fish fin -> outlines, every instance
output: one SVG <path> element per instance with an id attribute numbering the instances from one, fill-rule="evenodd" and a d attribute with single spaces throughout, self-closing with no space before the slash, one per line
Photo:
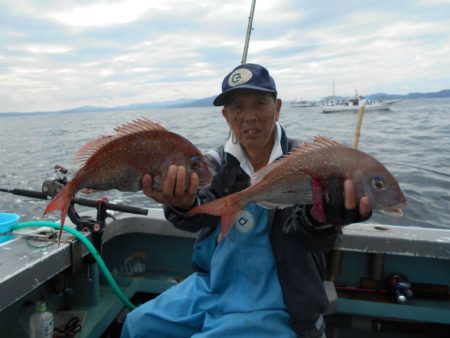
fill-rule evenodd
<path id="1" fill-rule="evenodd" d="M 336 141 L 330 139 L 324 136 L 321 136 L 319 135 L 314 137 L 313 142 L 316 144 L 320 144 L 324 146 L 345 146 L 340 143 Z"/>
<path id="2" fill-rule="evenodd" d="M 76 183 L 72 180 L 67 183 L 62 190 L 58 192 L 56 196 L 52 199 L 44 211 L 44 215 L 50 212 L 61 210 L 61 218 L 59 235 L 58 240 L 58 246 L 60 243 L 63 229 L 66 216 L 72 200 L 75 191 Z"/>
<path id="3" fill-rule="evenodd" d="M 326 137 L 322 136 L 318 135 L 320 136 L 315 136 L 312 141 L 307 141 L 295 148 L 284 157 L 287 157 L 293 155 L 297 155 L 301 153 L 304 153 L 309 152 L 328 147 L 345 147 L 344 145 L 336 141 L 330 139 Z"/>
<path id="4" fill-rule="evenodd" d="M 80 167 L 84 165 L 89 158 L 101 148 L 116 138 L 117 137 L 111 136 L 103 136 L 103 137 L 90 141 L 82 146 L 76 153 L 75 156 L 75 161 Z"/>
<path id="5" fill-rule="evenodd" d="M 311 181 L 308 176 L 304 176 L 309 178 L 303 182 L 304 184 L 293 189 L 289 191 L 284 191 L 276 196 L 274 199 L 268 199 L 258 202 L 257 204 L 264 208 L 271 209 L 277 209 L 275 208 L 283 209 L 298 204 L 311 204 L 313 201 L 313 195 L 311 189 Z"/>
<path id="6" fill-rule="evenodd" d="M 90 141 L 84 145 L 76 152 L 75 157 L 75 161 L 80 167 L 84 165 L 89 158 L 90 158 L 98 151 L 103 147 L 113 141 L 121 137 L 131 134 L 146 131 L 165 131 L 166 129 L 160 125 L 149 120 L 145 118 L 141 117 L 129 123 L 124 124 L 114 129 L 118 133 L 115 135 L 104 136 L 94 140 Z"/>
<path id="7" fill-rule="evenodd" d="M 277 208 L 282 209 L 288 208 L 293 206 L 291 205 L 281 205 Z"/>
<path id="8" fill-rule="evenodd" d="M 291 156 L 295 156 L 301 153 L 315 151 L 324 147 L 344 147 L 343 145 L 326 137 L 318 135 L 314 137 L 312 141 L 308 141 L 295 148 L 287 154 L 279 158 L 275 161 L 263 167 L 253 174 L 251 178 L 251 185 L 254 185 L 261 181 L 265 176 L 281 163 L 284 158 Z"/>
<path id="9" fill-rule="evenodd" d="M 188 213 L 188 215 L 203 213 L 221 217 L 221 230 L 219 236 L 218 241 L 220 241 L 229 233 L 236 218 L 239 213 L 244 205 L 240 193 L 235 193 L 219 199 L 203 204 L 192 209 Z"/>
<path id="10" fill-rule="evenodd" d="M 81 189 L 78 191 L 84 194 L 89 194 L 101 191 L 103 191 L 103 190 L 88 188 L 85 188 Z"/>
<path id="11" fill-rule="evenodd" d="M 148 131 L 165 131 L 166 129 L 160 125 L 147 119 L 143 117 L 141 117 L 129 123 L 127 123 L 116 128 L 115 129 L 117 133 L 118 136 L 122 136 L 135 133 L 137 132 Z"/>
<path id="12" fill-rule="evenodd" d="M 264 208 L 269 209 L 274 209 L 278 208 L 283 209 L 291 206 L 294 204 L 278 204 L 274 202 L 266 201 L 261 201 L 256 204 Z"/>

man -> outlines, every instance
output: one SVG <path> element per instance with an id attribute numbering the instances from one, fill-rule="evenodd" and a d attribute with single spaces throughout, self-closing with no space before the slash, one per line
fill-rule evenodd
<path id="1" fill-rule="evenodd" d="M 364 197 L 357 201 L 352 181 L 339 182 L 339 178 L 330 181 L 330 190 L 324 200 L 327 222 L 323 225 L 311 215 L 311 205 L 297 205 L 283 209 L 266 209 L 251 203 L 241 211 L 227 236 L 219 242 L 220 221 L 218 217 L 203 214 L 190 216 L 186 213 L 193 207 L 246 188 L 253 173 L 289 152 L 296 142 L 287 138 L 285 131 L 278 122 L 282 103 L 277 94 L 275 82 L 265 67 L 254 64 L 244 64 L 237 67 L 224 78 L 221 92 L 214 101 L 214 106 L 223 106 L 222 113 L 231 131 L 229 139 L 221 150 L 209 153 L 211 165 L 217 173 L 210 187 L 198 191 L 198 179 L 195 173 L 191 175 L 189 189 L 185 189 L 185 167 L 170 166 L 162 192 L 152 191 L 150 175 L 145 176 L 142 181 L 144 194 L 166 205 L 165 216 L 178 228 L 193 232 L 200 231 L 194 250 L 193 260 L 195 272 L 183 281 L 129 314 L 122 332 L 123 337 L 325 337 L 322 314 L 328 305 L 323 285 L 325 267 L 323 254 L 334 247 L 341 235 L 341 226 L 366 219 L 370 216 L 371 210 L 368 198 Z"/>

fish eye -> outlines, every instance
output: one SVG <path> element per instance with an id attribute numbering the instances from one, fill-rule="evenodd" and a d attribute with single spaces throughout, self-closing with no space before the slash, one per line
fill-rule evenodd
<path id="1" fill-rule="evenodd" d="M 376 191 L 380 191 L 386 189 L 385 183 L 381 177 L 374 177 L 373 179 L 372 177 L 371 184 L 372 188 Z"/>
<path id="2" fill-rule="evenodd" d="M 193 170 L 199 169 L 201 165 L 200 160 L 198 156 L 195 156 L 190 159 L 190 165 Z"/>

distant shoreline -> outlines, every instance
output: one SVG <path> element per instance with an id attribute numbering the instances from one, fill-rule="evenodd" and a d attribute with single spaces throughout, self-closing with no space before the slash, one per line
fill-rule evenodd
<path id="1" fill-rule="evenodd" d="M 212 101 L 213 103 L 214 96 L 201 99 L 185 99 L 161 102 L 153 102 L 137 104 L 132 104 L 125 106 L 108 107 L 86 106 L 63 110 L 51 111 L 21 112 L 0 112 L 0 117 L 39 115 L 60 114 L 83 113 L 96 113 L 118 111 L 144 110 L 149 109 L 191 108 L 198 107 L 213 107 Z M 365 96 L 375 100 L 387 100 L 398 99 L 403 100 L 426 99 L 450 98 L 450 89 L 445 89 L 438 92 L 420 93 L 411 93 L 404 95 L 378 93 Z M 340 96 L 336 96 L 337 99 L 344 98 Z M 288 103 L 291 100 L 287 100 Z"/>

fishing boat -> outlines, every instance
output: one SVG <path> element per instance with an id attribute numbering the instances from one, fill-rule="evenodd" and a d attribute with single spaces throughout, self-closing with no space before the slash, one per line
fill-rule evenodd
<path id="1" fill-rule="evenodd" d="M 304 100 L 292 100 L 290 103 L 290 107 L 295 108 L 311 107 L 316 105 L 315 103 L 310 101 Z"/>
<path id="2" fill-rule="evenodd" d="M 322 113 L 331 113 L 349 111 L 357 112 L 363 105 L 366 111 L 372 111 L 389 110 L 391 106 L 400 100 L 388 100 L 380 101 L 361 96 L 355 96 L 354 98 L 350 98 L 342 100 L 336 100 L 334 99 L 326 101 L 321 107 Z"/>
<path id="3" fill-rule="evenodd" d="M 54 232 L 39 223 L 34 224 L 37 228 L 27 227 L 13 231 L 14 238 L 0 244 L 0 315 L 1 337 L 26 337 L 28 321 L 37 300 L 45 300 L 49 309 L 55 316 L 56 327 L 62 331 L 72 317 L 77 319 L 79 332 L 71 332 L 77 337 L 119 337 L 121 326 L 127 312 L 135 305 L 141 304 L 181 281 L 191 273 L 191 256 L 196 235 L 178 230 L 166 221 L 161 208 L 140 209 L 124 212 L 129 207 L 118 204 L 93 201 L 95 208 L 80 214 L 72 213 L 76 223 L 68 222 L 68 226 L 81 231 L 82 236 L 94 244 L 103 259 L 104 266 L 95 259 L 95 255 L 84 246 L 79 238 L 65 232 L 59 247 Z M 448 337 L 450 333 L 450 229 L 433 229 L 364 223 L 350 225 L 344 228 L 342 241 L 328 256 L 328 269 L 325 285 L 330 302 L 325 319 L 328 337 L 359 337 L 375 330 L 378 337 L 428 337 L 428 332 L 434 332 L 433 337 Z"/>
<path id="4" fill-rule="evenodd" d="M 75 198 L 68 214 L 70 219 L 65 226 L 61 244 L 57 243 L 58 224 L 40 221 L 10 224 L 10 232 L 0 235 L 0 338 L 28 337 L 28 322 L 37 302 L 44 300 L 55 317 L 55 337 L 68 336 L 82 338 L 119 337 L 126 314 L 134 307 L 152 298 L 186 278 L 192 271 L 191 260 L 196 234 L 177 230 L 165 219 L 162 208 L 138 208 L 108 201 Z M 374 337 L 450 337 L 450 229 L 436 229 L 365 223 L 344 226 L 342 239 L 335 249 L 327 255 L 328 265 L 324 283 L 329 302 L 325 318 L 328 337 L 347 338 L 367 336 Z M 44 181 L 42 192 L 19 189 L 0 189 L 1 192 L 45 200 L 50 199 L 65 182 L 58 178 Z M 247 48 L 254 8 L 253 0 L 246 42 Z M 89 210 L 78 213 L 76 209 L 80 204 Z M 244 63 L 248 52 L 245 48 L 243 59 Z"/>

